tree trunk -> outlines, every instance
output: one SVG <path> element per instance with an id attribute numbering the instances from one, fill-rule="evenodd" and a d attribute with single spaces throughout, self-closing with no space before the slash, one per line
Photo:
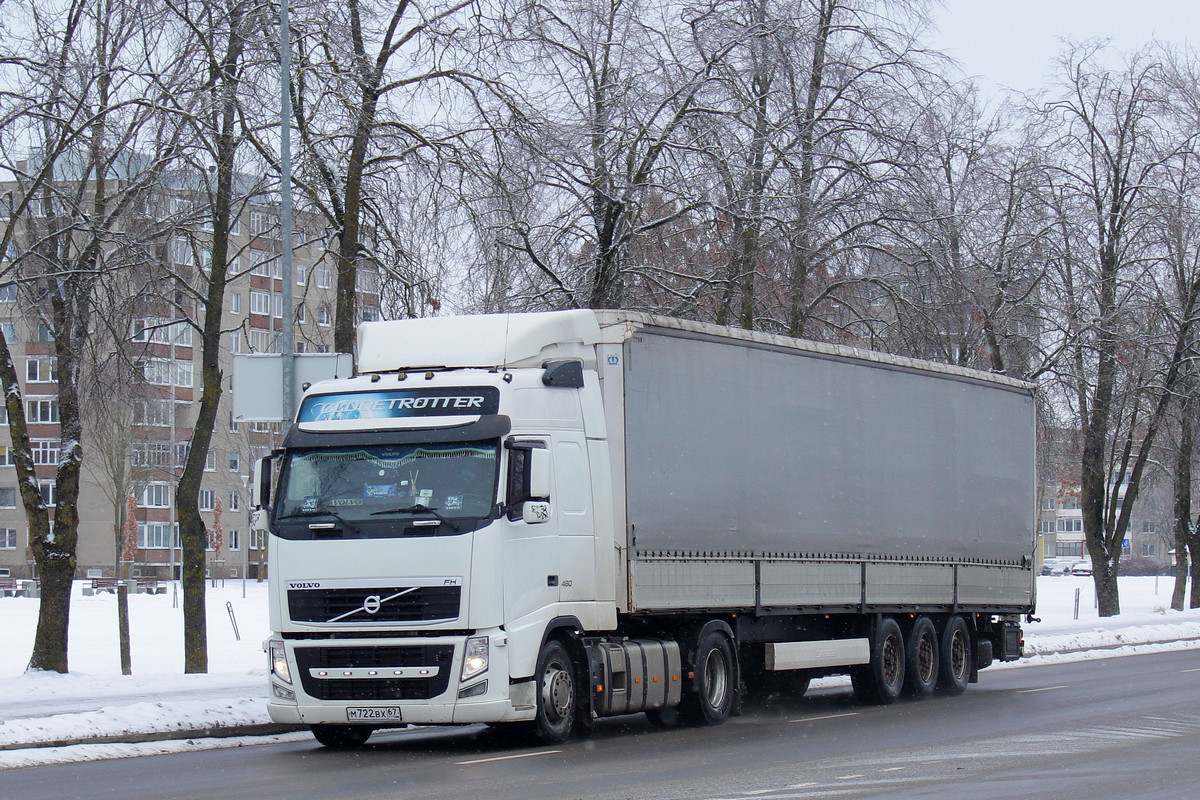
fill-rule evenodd
<path id="1" fill-rule="evenodd" d="M 1194 424 L 1192 416 L 1193 410 L 1189 395 L 1185 395 L 1180 404 L 1180 440 L 1174 475 L 1174 529 L 1176 577 L 1171 606 L 1174 610 L 1183 610 L 1187 583 L 1187 554 L 1191 520 L 1191 501 L 1192 463 L 1194 444 Z"/>

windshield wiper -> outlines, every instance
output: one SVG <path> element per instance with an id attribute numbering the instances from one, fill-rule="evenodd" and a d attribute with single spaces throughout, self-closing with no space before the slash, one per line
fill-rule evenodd
<path id="1" fill-rule="evenodd" d="M 402 513 L 410 514 L 425 513 L 429 513 L 440 522 L 445 524 L 455 532 L 459 532 L 458 526 L 439 513 L 437 508 L 426 506 L 422 504 L 415 504 L 415 505 L 404 507 L 399 507 L 371 512 L 371 516 L 387 514 Z"/>
<path id="2" fill-rule="evenodd" d="M 281 519 L 286 519 L 298 517 L 317 516 L 325 515 L 332 517 L 336 520 L 341 523 L 353 533 L 361 535 L 361 531 L 357 526 L 335 511 L 323 505 L 315 508 L 299 510 L 282 516 Z"/>

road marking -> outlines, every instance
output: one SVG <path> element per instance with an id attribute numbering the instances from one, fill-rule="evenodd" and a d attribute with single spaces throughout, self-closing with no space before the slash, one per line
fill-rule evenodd
<path id="1" fill-rule="evenodd" d="M 853 775 L 837 776 L 836 775 L 835 780 L 851 780 L 861 778 L 864 776 L 861 774 L 851 774 Z"/>
<path id="2" fill-rule="evenodd" d="M 822 716 L 803 718 L 788 721 L 793 723 L 817 721 L 844 717 L 855 716 L 862 712 L 848 712 Z"/>
<path id="3" fill-rule="evenodd" d="M 1182 673 L 1185 673 L 1200 672 L 1200 668 L 1195 668 L 1191 669 L 1187 669 L 1179 671 Z"/>
<path id="4" fill-rule="evenodd" d="M 786 786 L 785 788 L 792 789 L 808 788 L 817 785 L 815 782 L 806 782 L 804 783 L 794 784 Z"/>
<path id="5" fill-rule="evenodd" d="M 563 752 L 560 750 L 547 750 L 542 751 L 520 754 L 487 758 L 456 762 L 459 765 L 472 765 L 476 764 L 518 759 L 553 754 Z"/>
<path id="6" fill-rule="evenodd" d="M 755 796 L 767 794 L 777 791 L 776 789 L 764 789 L 762 790 L 748 791 L 740 793 L 743 796 Z"/>
<path id="7" fill-rule="evenodd" d="M 890 768 L 882 769 L 882 772 L 891 772 L 900 771 L 905 769 L 905 767 L 894 767 Z"/>
<path id="8" fill-rule="evenodd" d="M 1062 686 L 1055 686 L 1038 688 L 1022 690 L 1018 690 L 1017 693 L 1034 693 L 1046 691 L 1070 688 L 1069 686 L 1064 685 Z"/>

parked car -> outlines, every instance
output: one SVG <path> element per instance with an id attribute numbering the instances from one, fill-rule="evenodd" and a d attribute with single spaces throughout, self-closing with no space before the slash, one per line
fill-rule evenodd
<path id="1" fill-rule="evenodd" d="M 1093 576 L 1093 571 L 1092 564 L 1089 562 L 1080 562 L 1073 565 L 1070 569 L 1070 575 L 1075 576 Z"/>
<path id="2" fill-rule="evenodd" d="M 1040 571 L 1040 575 L 1051 576 L 1060 576 L 1070 574 L 1071 569 L 1078 561 L 1078 559 L 1049 558 L 1043 564 Z"/>

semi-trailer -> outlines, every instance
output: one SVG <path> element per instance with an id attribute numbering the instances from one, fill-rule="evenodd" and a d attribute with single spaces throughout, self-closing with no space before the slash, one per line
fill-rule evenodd
<path id="1" fill-rule="evenodd" d="M 306 724 L 326 746 L 359 746 L 378 728 L 411 724 L 515 723 L 547 743 L 561 742 L 601 717 L 643 712 L 657 725 L 723 723 L 743 692 L 768 688 L 802 694 L 812 677 L 848 673 L 858 698 L 883 705 L 907 695 L 961 694 L 991 662 L 1020 657 L 1020 619 L 1034 608 L 1035 386 L 1012 378 L 863 350 L 632 312 L 577 310 L 368 322 L 358 329 L 358 375 L 309 386 L 281 448 L 259 462 L 254 488 L 269 539 L 270 715 L 277 722 Z"/>

